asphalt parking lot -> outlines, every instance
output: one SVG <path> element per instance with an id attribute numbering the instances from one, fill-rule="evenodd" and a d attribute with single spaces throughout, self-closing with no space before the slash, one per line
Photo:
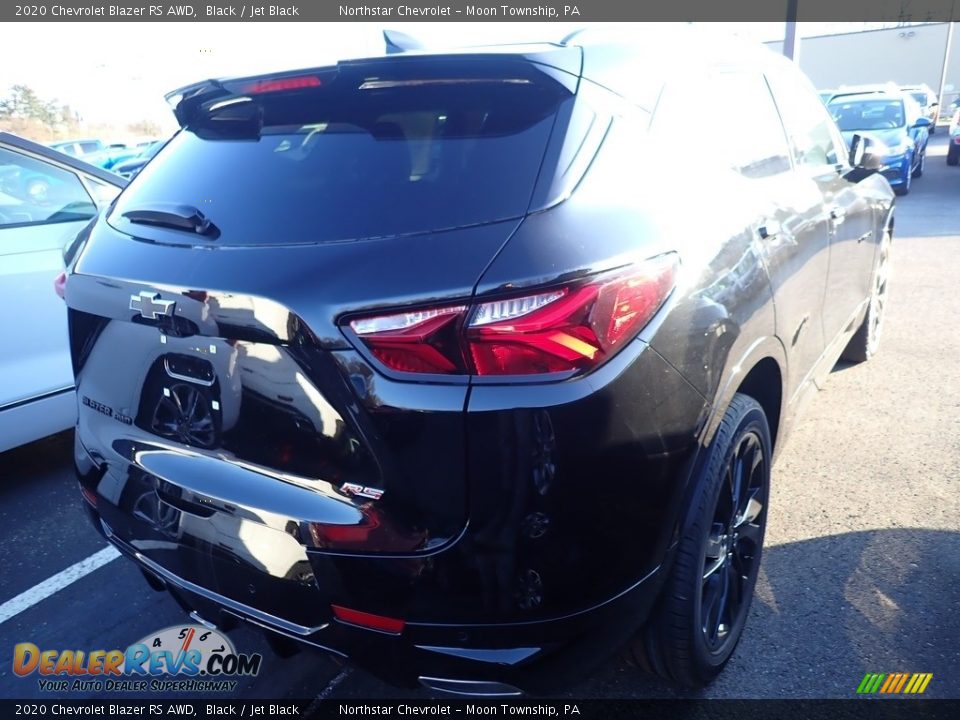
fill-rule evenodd
<path id="1" fill-rule="evenodd" d="M 931 140 L 925 174 L 897 204 L 893 283 L 880 354 L 864 366 L 838 365 L 797 426 L 775 467 L 767 542 L 756 599 L 745 635 L 725 674 L 702 695 L 717 698 L 852 697 L 865 672 L 928 672 L 934 674 L 927 696 L 960 698 L 960 390 L 960 337 L 955 331 L 960 313 L 960 169 L 945 166 L 946 133 L 942 130 Z M 29 641 L 43 648 L 120 649 L 154 631 L 186 620 L 169 596 L 151 591 L 131 562 L 99 554 L 102 566 L 75 579 L 47 580 L 106 547 L 82 514 L 70 463 L 71 438 L 65 434 L 0 455 L 0 609 L 0 654 L 11 653 L 14 643 Z M 397 692 L 358 670 L 343 669 L 325 656 L 304 653 L 284 660 L 272 655 L 257 632 L 243 627 L 230 633 L 239 651 L 265 654 L 261 675 L 241 686 L 241 697 L 334 698 L 428 697 L 427 692 Z M 675 697 L 675 691 L 614 658 L 597 673 L 566 693 L 566 697 Z M 50 698 L 38 688 L 36 676 L 24 679 L 13 675 L 9 654 L 0 661 L 0 698 Z M 7 602 L 30 590 L 16 609 Z"/>

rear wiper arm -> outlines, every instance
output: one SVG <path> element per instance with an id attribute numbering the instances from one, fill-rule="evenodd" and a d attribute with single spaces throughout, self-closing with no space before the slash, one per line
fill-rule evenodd
<path id="1" fill-rule="evenodd" d="M 216 239 L 220 234 L 219 228 L 198 209 L 189 205 L 157 203 L 123 213 L 122 217 L 133 223 L 151 225 L 198 234 L 210 239 Z"/>

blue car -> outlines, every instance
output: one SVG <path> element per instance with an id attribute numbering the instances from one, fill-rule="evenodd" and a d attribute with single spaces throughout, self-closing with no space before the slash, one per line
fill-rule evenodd
<path id="1" fill-rule="evenodd" d="M 828 102 L 828 108 L 849 145 L 854 135 L 860 135 L 871 139 L 871 153 L 879 158 L 880 171 L 888 180 L 898 195 L 906 195 L 910 190 L 912 179 L 921 177 L 923 173 L 929 133 L 930 119 L 924 116 L 920 107 L 909 95 L 896 92 L 863 92 L 836 95 Z"/>
<path id="2" fill-rule="evenodd" d="M 117 162 L 111 167 L 111 171 L 127 179 L 132 179 L 160 150 L 164 145 L 166 141 L 155 141 L 141 148 L 139 154 L 131 158 Z"/>

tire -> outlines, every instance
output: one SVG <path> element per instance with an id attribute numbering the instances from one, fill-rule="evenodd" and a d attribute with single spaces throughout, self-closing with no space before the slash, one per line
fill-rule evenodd
<path id="1" fill-rule="evenodd" d="M 925 165 L 925 161 L 926 147 L 922 152 L 921 151 L 919 162 L 916 169 L 913 172 L 913 177 L 918 178 L 922 177 L 924 171 Z"/>
<path id="2" fill-rule="evenodd" d="M 851 338 L 841 356 L 843 360 L 858 363 L 867 361 L 878 352 L 886 305 L 891 268 L 892 234 L 889 227 L 885 229 L 879 250 L 880 257 L 875 270 L 871 286 L 871 294 L 866 315 L 861 325 Z"/>
<path id="3" fill-rule="evenodd" d="M 946 161 L 948 165 L 953 166 L 960 164 L 960 146 L 954 142 L 952 142 L 948 147 L 947 157 Z"/>
<path id="4" fill-rule="evenodd" d="M 632 662 L 684 688 L 701 688 L 716 678 L 728 662 L 743 632 L 759 571 L 769 495 L 771 443 L 767 417 L 758 402 L 747 395 L 734 395 L 696 477 L 674 562 L 652 616 L 626 649 Z M 739 482 L 729 482 L 738 475 Z"/>

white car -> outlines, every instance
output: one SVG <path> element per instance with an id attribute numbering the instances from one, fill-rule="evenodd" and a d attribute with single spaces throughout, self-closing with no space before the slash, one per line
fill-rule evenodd
<path id="1" fill-rule="evenodd" d="M 949 142 L 947 154 L 947 164 L 954 166 L 960 164 L 960 110 L 958 108 L 951 119 L 949 130 Z"/>
<path id="2" fill-rule="evenodd" d="M 931 120 L 931 124 L 928 131 L 932 135 L 934 134 L 939 116 L 939 101 L 937 93 L 929 86 L 925 84 L 917 85 L 905 85 L 900 87 L 901 91 L 908 94 L 921 106 L 924 116 Z"/>
<path id="3" fill-rule="evenodd" d="M 69 428 L 75 423 L 76 404 L 68 339 L 66 306 L 54 290 L 54 280 L 64 268 L 63 250 L 101 209 L 110 203 L 126 183 L 124 179 L 52 149 L 0 131 L 0 452 Z"/>

